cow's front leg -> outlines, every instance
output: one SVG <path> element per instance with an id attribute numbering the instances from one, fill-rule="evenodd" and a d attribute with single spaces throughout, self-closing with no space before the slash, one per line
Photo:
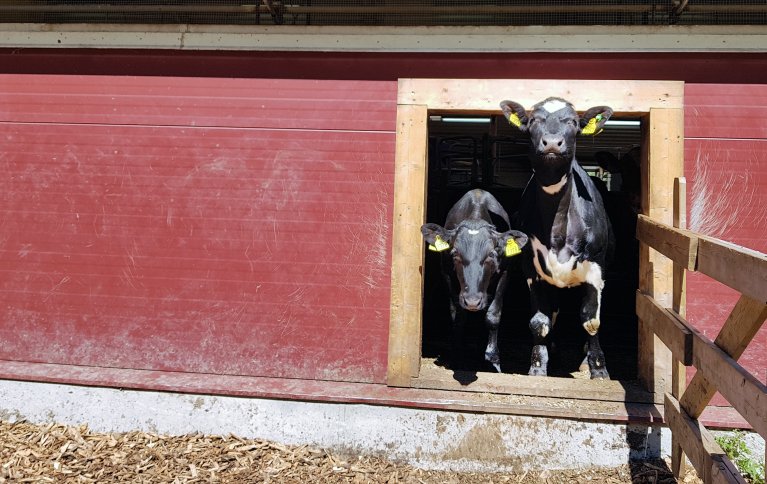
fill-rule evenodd
<path id="1" fill-rule="evenodd" d="M 532 376 L 546 376 L 549 357 L 546 344 L 548 335 L 553 327 L 556 320 L 556 315 L 558 307 L 556 289 L 545 282 L 541 281 L 536 281 L 530 285 L 531 297 L 531 305 L 534 313 L 530 321 L 530 328 L 533 338 L 533 345 L 531 357 L 531 365 L 528 374 Z"/>
<path id="2" fill-rule="evenodd" d="M 586 358 L 592 379 L 609 379 L 609 375 L 606 368 L 604 355 L 601 348 L 597 334 L 600 326 L 601 284 L 597 287 L 591 284 L 584 284 L 585 289 L 585 293 L 581 308 L 581 321 L 588 334 Z"/>
<path id="3" fill-rule="evenodd" d="M 498 332 L 501 318 L 503 303 L 503 299 L 507 281 L 507 274 L 505 271 L 501 276 L 497 285 L 494 298 L 487 310 L 485 320 L 488 331 L 488 341 L 485 353 L 485 360 L 492 364 L 496 371 L 501 373 L 499 349 L 498 348 Z"/>
<path id="4" fill-rule="evenodd" d="M 463 356 L 464 342 L 464 332 L 466 316 L 466 312 L 459 304 L 457 295 L 450 298 L 450 311 L 452 322 L 452 337 L 450 363 L 451 369 L 455 370 L 464 366 Z"/>

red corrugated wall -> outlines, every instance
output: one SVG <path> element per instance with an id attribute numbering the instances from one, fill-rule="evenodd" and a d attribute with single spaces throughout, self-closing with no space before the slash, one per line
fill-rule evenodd
<path id="1" fill-rule="evenodd" d="M 699 84 L 686 84 L 685 92 L 685 172 L 688 183 L 688 217 L 690 228 L 762 252 L 767 252 L 767 85 Z M 714 339 L 739 297 L 739 293 L 701 274 L 691 273 L 688 279 L 688 319 L 708 337 Z M 767 382 L 767 329 L 764 325 L 739 361 L 763 382 Z M 715 403 L 723 404 L 723 399 L 718 397 Z"/>
<path id="2" fill-rule="evenodd" d="M 0 75 L 0 297 L 0 359 L 106 367 L 369 382 L 384 382 L 388 336 L 396 101 L 396 82 L 138 77 Z"/>
<path id="3" fill-rule="evenodd" d="M 396 81 L 340 81 L 98 76 L 0 75 L 0 219 L 0 359 L 125 368 L 371 382 L 384 382 L 388 325 Z M 690 207 L 723 219 L 735 214 L 732 223 L 701 227 L 724 239 L 767 253 L 767 85 L 686 84 L 685 153 Z M 688 319 L 713 339 L 737 299 L 737 293 L 699 274 L 689 275 Z M 740 360 L 761 379 L 767 379 L 767 329 L 763 328 Z"/>

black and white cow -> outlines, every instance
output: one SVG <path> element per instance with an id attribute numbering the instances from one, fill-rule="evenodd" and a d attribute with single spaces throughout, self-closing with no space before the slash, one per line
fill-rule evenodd
<path id="1" fill-rule="evenodd" d="M 526 234 L 513 230 L 498 232 L 493 222 L 492 214 L 501 219 L 510 228 L 509 216 L 494 196 L 484 190 L 476 189 L 468 192 L 449 210 L 444 227 L 433 223 L 424 224 L 420 229 L 431 250 L 443 253 L 442 262 L 442 272 L 447 282 L 450 294 L 450 309 L 453 322 L 454 352 L 462 333 L 467 311 L 475 312 L 486 311 L 485 320 L 488 330 L 488 341 L 484 357 L 497 371 L 501 371 L 497 339 L 503 303 L 503 297 L 507 281 L 507 259 L 520 253 L 528 240 Z"/>
<path id="2" fill-rule="evenodd" d="M 593 107 L 580 117 L 572 104 L 563 99 L 552 97 L 538 103 L 528 113 L 519 103 L 503 100 L 501 107 L 509 122 L 531 137 L 531 162 L 534 173 L 524 192 L 516 218 L 520 228 L 531 238 L 522 266 L 530 288 L 532 316 L 530 326 L 534 338 L 529 375 L 546 375 L 548 359 L 546 338 L 555 323 L 559 307 L 557 289 L 581 285 L 585 288 L 580 310 L 580 321 L 588 334 L 587 359 L 592 378 L 609 378 L 597 333 L 600 326 L 600 308 L 604 279 L 603 272 L 614 251 L 614 237 L 599 191 L 575 158 L 576 134 L 597 134 L 612 113 L 612 109 L 605 106 Z"/>

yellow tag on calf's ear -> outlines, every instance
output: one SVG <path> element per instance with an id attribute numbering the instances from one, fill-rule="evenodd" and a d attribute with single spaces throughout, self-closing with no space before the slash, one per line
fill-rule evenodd
<path id="1" fill-rule="evenodd" d="M 596 116 L 590 119 L 585 127 L 581 131 L 582 134 L 587 135 L 594 135 L 598 134 L 603 130 L 597 131 L 597 124 L 602 118 L 602 114 L 597 114 Z"/>
<path id="2" fill-rule="evenodd" d="M 509 238 L 506 243 L 505 252 L 505 257 L 511 257 L 521 253 L 521 249 L 513 238 Z"/>
<path id="3" fill-rule="evenodd" d="M 517 127 L 521 127 L 521 121 L 519 117 L 516 113 L 512 113 L 509 117 L 508 119 L 510 123 L 511 124 Z"/>
<path id="4" fill-rule="evenodd" d="M 439 236 L 436 236 L 435 242 L 432 246 L 431 243 L 428 247 L 428 249 L 432 251 L 439 252 L 443 251 L 449 248 L 451 246 Z"/>

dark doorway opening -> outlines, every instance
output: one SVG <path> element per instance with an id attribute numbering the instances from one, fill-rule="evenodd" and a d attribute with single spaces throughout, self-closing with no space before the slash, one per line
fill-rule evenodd
<path id="1" fill-rule="evenodd" d="M 635 380 L 637 376 L 637 320 L 634 301 L 638 283 L 638 243 L 634 237 L 640 192 L 641 124 L 639 119 L 612 118 L 602 133 L 595 137 L 579 136 L 576 153 L 579 162 L 603 189 L 603 197 L 616 237 L 616 255 L 606 272 L 606 282 L 603 294 L 600 339 L 612 380 Z M 428 185 L 426 215 L 427 221 L 444 224 L 448 210 L 467 191 L 474 188 L 484 188 L 495 196 L 510 215 L 516 211 L 523 191 L 531 175 L 528 157 L 529 141 L 500 116 L 471 117 L 432 114 L 429 119 Z M 482 314 L 470 315 L 466 325 L 460 366 L 451 365 L 450 354 L 452 339 L 447 287 L 440 273 L 440 254 L 427 251 L 425 262 L 422 347 L 422 357 L 430 364 L 471 372 L 495 372 L 483 359 L 487 336 Z M 499 337 L 502 372 L 527 375 L 532 339 L 528 326 L 530 316 L 529 292 L 516 260 L 511 262 L 509 287 L 506 292 Z M 584 356 L 585 332 L 577 320 L 581 287 L 562 290 L 561 312 L 550 336 L 550 376 L 588 378 L 588 371 L 578 370 Z"/>

